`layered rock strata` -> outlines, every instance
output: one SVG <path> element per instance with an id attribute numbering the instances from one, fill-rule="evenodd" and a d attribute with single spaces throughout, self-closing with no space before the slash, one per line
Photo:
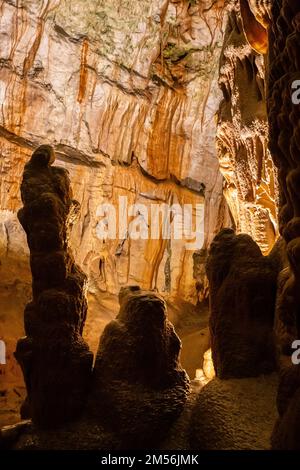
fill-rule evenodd
<path id="1" fill-rule="evenodd" d="M 29 247 L 33 297 L 31 302 L 26 306 L 24 314 L 25 332 L 26 336 L 18 341 L 15 355 L 22 369 L 28 394 L 26 402 L 23 407 L 23 416 L 31 416 L 34 423 L 41 427 L 51 427 L 76 418 L 80 412 L 85 401 L 91 375 L 93 356 L 82 337 L 82 333 L 87 311 L 86 292 L 86 276 L 76 264 L 68 245 L 69 229 L 78 211 L 78 203 L 72 199 L 69 179 L 66 171 L 53 165 L 55 158 L 53 150 L 47 146 L 41 146 L 34 153 L 25 167 L 21 189 L 22 199 L 24 206 L 17 214 L 26 234 Z"/>

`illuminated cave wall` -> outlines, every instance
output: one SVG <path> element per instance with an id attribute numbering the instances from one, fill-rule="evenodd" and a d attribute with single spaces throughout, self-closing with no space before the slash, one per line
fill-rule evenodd
<path id="1" fill-rule="evenodd" d="M 251 234 L 265 252 L 269 251 L 276 235 L 276 192 L 272 165 L 266 147 L 267 129 L 263 89 L 263 60 L 252 52 L 240 30 L 237 19 L 233 36 L 228 33 L 226 6 L 238 18 L 238 1 L 212 0 L 48 0 L 1 0 L 0 5 L 0 152 L 1 178 L 0 239 L 1 308 L 0 335 L 7 341 L 9 366 L 5 368 L 6 382 L 13 381 L 19 373 L 12 358 L 16 338 L 22 335 L 24 303 L 30 298 L 31 280 L 25 235 L 15 215 L 21 205 L 19 188 L 24 165 L 38 144 L 52 144 L 57 154 L 56 164 L 68 169 L 74 194 L 81 206 L 79 222 L 73 228 L 71 243 L 77 262 L 89 276 L 89 315 L 85 333 L 95 350 L 100 330 L 115 315 L 117 308 L 115 297 L 122 285 L 137 284 L 144 288 L 155 288 L 181 309 L 180 301 L 194 305 L 208 295 L 205 273 L 206 249 L 216 233 L 224 226 L 231 226 L 233 219 L 238 230 Z M 98 205 L 102 203 L 117 203 L 119 196 L 127 196 L 129 203 L 142 203 L 148 206 L 159 203 L 205 203 L 204 251 L 186 250 L 186 240 L 114 240 L 103 243 L 96 235 Z M 249 83 L 253 97 L 249 114 L 244 113 L 248 98 Z M 237 51 L 231 43 L 234 34 L 238 36 Z M 218 152 L 215 142 L 218 123 Z M 222 90 L 225 98 L 221 105 Z"/>
<path id="2" fill-rule="evenodd" d="M 233 2 L 225 34 L 220 64 L 220 75 L 219 80 L 223 95 L 218 117 L 217 144 L 221 171 L 225 178 L 224 193 L 232 213 L 237 231 L 249 234 L 258 244 L 265 255 L 269 253 L 278 235 L 277 216 L 278 196 L 277 171 L 271 157 L 268 147 L 268 125 L 266 103 L 265 63 L 267 57 L 259 52 L 257 36 L 247 40 L 244 32 L 249 26 L 248 16 L 244 15 L 242 21 L 240 5 L 246 7 L 247 2 Z M 253 11 L 260 17 L 258 12 L 253 7 Z M 255 3 L 262 8 L 261 2 Z M 257 47 L 257 51 L 252 48 Z"/>
<path id="3" fill-rule="evenodd" d="M 214 117 L 221 96 L 217 85 L 218 61 L 222 44 L 223 3 L 176 1 L 83 1 L 55 0 L 47 2 L 25 0 L 21 2 L 3 2 L 0 27 L 1 45 L 1 128 L 2 180 L 1 203 L 3 226 L 3 250 L 10 256 L 15 255 L 5 225 L 15 223 L 15 213 L 20 205 L 19 183 L 23 166 L 33 146 L 42 143 L 52 144 L 57 151 L 59 163 L 69 169 L 75 198 L 81 203 L 81 218 L 73 233 L 73 245 L 77 260 L 89 276 L 91 289 L 117 293 L 120 287 L 129 283 L 171 294 L 196 304 L 197 296 L 193 274 L 193 250 L 185 250 L 185 241 L 125 241 L 120 247 L 120 239 L 104 243 L 96 237 L 97 207 L 104 202 L 117 203 L 119 196 L 127 196 L 129 203 L 190 203 L 194 205 L 205 201 L 205 246 L 229 217 L 222 195 L 222 177 L 219 173 L 214 141 L 216 124 Z M 16 248 L 27 251 L 23 239 Z M 17 223 L 16 230 L 22 232 Z"/>

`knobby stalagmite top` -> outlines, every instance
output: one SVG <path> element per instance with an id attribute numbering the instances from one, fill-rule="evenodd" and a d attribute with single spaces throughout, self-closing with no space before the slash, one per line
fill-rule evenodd
<path id="1" fill-rule="evenodd" d="M 137 285 L 120 290 L 120 310 L 115 320 L 109 323 L 101 336 L 93 373 L 93 390 L 89 399 L 88 412 L 92 420 L 98 423 L 107 422 L 126 448 L 148 448 L 158 443 L 165 436 L 174 420 L 180 415 L 186 402 L 189 391 L 189 380 L 186 372 L 182 369 L 179 358 L 181 343 L 172 325 L 167 317 L 167 309 L 164 300 L 155 293 L 141 290 Z M 99 399 L 105 406 L 99 406 Z"/>

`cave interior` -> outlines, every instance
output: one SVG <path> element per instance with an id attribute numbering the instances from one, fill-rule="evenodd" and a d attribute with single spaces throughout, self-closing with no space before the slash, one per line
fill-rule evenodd
<path id="1" fill-rule="evenodd" d="M 0 2 L 0 362 L 0 448 L 14 450 L 212 450 L 300 450 L 300 93 L 300 3 L 296 0 L 4 0 Z"/>

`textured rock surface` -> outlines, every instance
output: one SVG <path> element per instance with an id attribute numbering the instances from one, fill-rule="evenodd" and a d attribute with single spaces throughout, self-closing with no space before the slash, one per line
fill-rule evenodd
<path id="1" fill-rule="evenodd" d="M 234 449 L 261 450 L 270 448 L 270 439 L 272 428 L 277 417 L 276 408 L 276 391 L 279 379 L 274 375 L 252 379 L 232 379 L 224 381 L 215 379 L 202 389 L 199 395 L 199 388 L 194 388 L 186 403 L 183 411 L 180 416 L 169 429 L 167 438 L 157 444 L 152 448 L 166 450 L 207 450 Z M 7 443 L 17 449 L 35 450 L 40 449 L 73 449 L 116 450 L 121 448 L 118 436 L 95 422 L 79 422 L 63 428 L 54 432 L 50 431 L 37 433 L 33 426 L 23 430 L 21 438 L 16 443 L 13 435 Z"/>
<path id="2" fill-rule="evenodd" d="M 151 0 L 49 0 L 1 0 L 0 5 L 0 147 L 1 159 L 0 268 L 2 281 L 0 335 L 7 340 L 11 357 L 15 338 L 22 335 L 22 310 L 30 295 L 30 274 L 25 240 L 16 220 L 16 213 L 21 204 L 18 188 L 24 165 L 34 148 L 41 143 L 53 144 L 57 154 L 57 164 L 69 170 L 74 196 L 81 204 L 80 218 L 71 235 L 71 245 L 76 253 L 76 260 L 89 276 L 90 317 L 85 334 L 93 348 L 104 325 L 114 317 L 116 310 L 115 296 L 121 286 L 139 283 L 144 289 L 155 288 L 171 302 L 179 316 L 186 315 L 186 309 L 178 310 L 178 299 L 195 304 L 208 296 L 208 285 L 204 269 L 209 243 L 222 226 L 230 226 L 232 222 L 222 192 L 222 177 L 219 173 L 215 147 L 216 124 L 213 117 L 218 107 L 221 94 L 217 87 L 218 61 L 223 41 L 224 1 Z M 263 65 L 261 57 L 254 57 L 238 25 L 227 39 L 222 58 L 221 77 L 229 91 L 229 105 L 222 103 L 219 121 L 220 148 L 227 134 L 230 139 L 225 153 L 219 148 L 220 161 L 226 181 L 225 194 L 233 213 L 237 229 L 250 233 L 266 253 L 271 248 L 276 232 L 273 173 L 265 143 L 266 130 L 263 91 Z M 118 203 L 119 196 L 127 196 L 129 203 L 198 203 L 205 202 L 204 248 L 196 253 L 185 248 L 186 240 L 117 240 L 104 243 L 96 237 L 98 205 L 103 202 Z M 11 358 L 8 367 L 15 383 L 19 383 L 19 371 Z M 244 108 L 249 94 L 254 105 L 247 115 Z M 228 157 L 234 171 L 230 176 L 226 162 Z M 17 284 L 18 302 L 14 303 L 14 289 Z M 246 55 L 252 61 L 253 71 L 249 69 Z M 258 15 L 252 0 L 251 10 Z"/>
<path id="3" fill-rule="evenodd" d="M 120 436 L 119 436 L 102 426 L 89 421 L 80 421 L 80 422 L 65 426 L 61 429 L 54 432 L 50 430 L 37 432 L 34 426 L 25 424 L 21 430 L 19 426 L 3 430 L 5 435 L 0 436 L 0 449 L 2 444 L 5 448 L 24 450 L 40 450 L 45 449 L 49 450 L 58 449 L 67 450 L 71 449 L 76 450 L 100 450 L 107 451 L 107 449 L 114 450 L 124 449 L 124 443 L 120 442 Z M 159 442 L 152 448 L 164 450 L 186 450 L 190 449 L 190 421 L 199 388 L 195 388 L 189 396 L 186 403 L 183 411 L 180 416 L 172 425 L 165 440 Z"/>
<path id="4" fill-rule="evenodd" d="M 219 81 L 224 97 L 220 105 L 218 123 L 217 140 L 220 168 L 225 180 L 224 193 L 233 215 L 237 231 L 249 234 L 259 245 L 263 253 L 267 254 L 271 249 L 277 236 L 277 197 L 276 172 L 268 147 L 268 127 L 266 105 L 264 56 L 256 53 L 247 41 L 242 24 L 238 2 L 234 2 L 229 18 L 225 34 L 220 66 L 220 74 Z"/>
<path id="5" fill-rule="evenodd" d="M 300 274 L 299 270 L 300 256 L 299 252 L 300 240 L 299 212 L 300 208 L 299 192 L 300 172 L 300 145 L 299 141 L 300 121 L 300 107 L 292 100 L 293 86 L 293 81 L 299 79 L 299 73 L 300 57 L 299 53 L 300 9 L 299 3 L 291 0 L 274 0 L 272 8 L 272 26 L 270 30 L 268 106 L 269 110 L 270 140 L 270 147 L 274 161 L 278 167 L 280 191 L 280 208 L 279 221 L 281 233 L 286 242 L 286 251 L 290 266 L 281 280 L 279 303 L 281 320 L 287 327 L 290 340 L 296 335 L 299 339 L 300 327 Z M 282 377 L 278 393 L 278 407 L 280 418 L 274 431 L 272 443 L 274 448 L 285 449 L 299 449 L 299 416 L 300 396 L 299 365 L 288 369 Z"/>
<path id="6" fill-rule="evenodd" d="M 87 304 L 85 296 L 86 284 L 86 276 L 75 263 L 71 252 L 68 248 L 69 229 L 78 211 L 78 203 L 72 199 L 69 179 L 65 170 L 54 166 L 55 156 L 53 150 L 46 146 L 41 146 L 34 153 L 25 167 L 21 188 L 22 201 L 24 206 L 17 214 L 26 233 L 30 252 L 30 261 L 32 276 L 33 299 L 25 308 L 24 319 L 26 336 L 18 341 L 15 355 L 22 368 L 28 395 L 22 413 L 32 418 L 37 425 L 44 427 L 60 424 L 77 417 L 83 407 L 91 375 L 93 356 L 81 335 L 86 318 Z"/>
<path id="7" fill-rule="evenodd" d="M 96 358 L 87 406 L 80 419 L 70 425 L 62 423 L 55 431 L 39 429 L 35 424 L 27 426 L 20 434 L 17 427 L 4 429 L 0 439 L 0 444 L 6 448 L 31 449 L 130 449 L 147 448 L 160 445 L 163 439 L 168 439 L 170 429 L 186 407 L 185 413 L 178 426 L 183 428 L 185 435 L 183 439 L 187 443 L 187 421 L 190 416 L 191 403 L 186 406 L 190 391 L 189 379 L 179 363 L 180 341 L 167 317 L 166 305 L 163 299 L 152 293 L 143 291 L 136 286 L 120 290 L 120 311 L 116 319 L 107 325 L 100 339 L 99 350 Z M 74 372 L 76 384 L 80 384 L 80 370 Z M 52 403 L 56 402 L 59 408 L 61 398 L 57 393 Z M 60 381 L 60 363 L 56 367 Z M 51 354 L 49 342 L 44 344 Z M 69 370 L 64 370 L 70 382 Z M 72 403 L 72 392 L 69 398 Z"/>
<path id="8" fill-rule="evenodd" d="M 284 370 L 281 375 L 280 380 L 277 397 L 277 406 L 279 414 L 279 418 L 276 423 L 272 435 L 272 448 L 278 450 L 300 450 L 299 436 L 300 426 L 299 428 L 300 405 L 300 379 L 299 366 L 292 366 Z"/>
<path id="9" fill-rule="evenodd" d="M 146 289 L 154 288 L 178 305 L 177 299 L 194 304 L 208 296 L 203 257 L 193 258 L 194 250 L 186 250 L 186 240 L 109 240 L 105 243 L 95 235 L 98 222 L 97 209 L 100 203 L 117 204 L 119 196 L 128 196 L 128 203 L 158 204 L 163 203 L 197 204 L 205 202 L 205 250 L 216 232 L 230 223 L 228 208 L 222 193 L 222 181 L 215 149 L 215 113 L 219 104 L 220 92 L 217 86 L 218 64 L 223 38 L 224 2 L 176 0 L 49 0 L 0 0 L 0 172 L 0 272 L 2 284 L 0 290 L 0 335 L 7 343 L 8 356 L 3 391 L 18 386 L 17 392 L 23 394 L 20 370 L 12 356 L 16 339 L 23 334 L 22 320 L 24 307 L 30 298 L 31 281 L 26 238 L 15 216 L 21 205 L 19 187 L 24 166 L 34 149 L 41 144 L 51 144 L 56 150 L 56 164 L 69 170 L 74 197 L 81 205 L 79 220 L 72 230 L 70 244 L 76 255 L 76 261 L 89 277 L 89 316 L 84 336 L 94 350 L 102 329 L 118 311 L 116 296 L 121 286 L 137 283 Z"/>
<path id="10" fill-rule="evenodd" d="M 270 449 L 270 440 L 273 426 L 277 417 L 276 404 L 276 394 L 278 383 L 277 375 L 273 374 L 266 377 L 224 380 L 214 379 L 210 382 L 200 391 L 193 411 L 191 427 L 191 448 L 199 450 L 265 450 Z"/>
<path id="11" fill-rule="evenodd" d="M 219 92 L 216 85 L 218 59 L 222 43 L 223 1 L 212 3 L 208 0 L 199 2 L 160 0 L 153 1 L 54 0 L 48 1 L 24 0 L 20 2 L 1 1 L 0 38 L 1 76 L 0 83 L 2 110 L 0 119 L 2 164 L 1 208 L 14 212 L 19 207 L 18 180 L 31 146 L 46 142 L 54 146 L 61 165 L 69 168 L 75 197 L 82 206 L 80 222 L 74 231 L 72 240 L 79 262 L 91 280 L 91 288 L 117 293 L 123 284 L 135 283 L 196 302 L 197 298 L 193 276 L 193 253 L 185 249 L 185 241 L 143 241 L 116 240 L 105 244 L 95 236 L 95 228 L 99 219 L 96 214 L 98 205 L 103 202 L 118 203 L 118 196 L 127 196 L 130 203 L 202 203 L 205 188 L 206 220 L 205 245 L 228 219 L 222 195 L 222 178 L 219 174 L 214 142 L 215 124 L 213 117 L 219 103 Z M 138 254 L 142 249 L 144 253 L 143 260 Z"/>
<path id="12" fill-rule="evenodd" d="M 207 273 L 210 285 L 210 325 L 212 352 L 212 356 L 216 373 L 219 378 L 240 377 L 251 377 L 274 371 L 276 367 L 276 358 L 273 331 L 277 278 L 276 264 L 262 254 L 258 246 L 249 235 L 241 234 L 236 236 L 233 230 L 225 229 L 217 235 L 212 243 L 207 263 Z"/>
<path id="13" fill-rule="evenodd" d="M 116 433 L 120 436 L 121 442 L 128 447 L 143 448 L 151 446 L 165 435 L 171 424 L 182 412 L 189 390 L 189 379 L 179 363 L 180 341 L 166 315 L 166 306 L 163 300 L 152 293 L 143 291 L 135 287 L 120 290 L 120 311 L 115 320 L 107 325 L 101 337 L 95 363 L 93 374 L 92 390 L 87 411 L 90 418 L 98 423 L 106 423 Z"/>

